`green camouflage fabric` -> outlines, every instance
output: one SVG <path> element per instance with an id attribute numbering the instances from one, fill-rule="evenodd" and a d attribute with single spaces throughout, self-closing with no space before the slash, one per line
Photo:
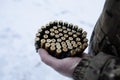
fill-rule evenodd
<path id="1" fill-rule="evenodd" d="M 120 80 L 120 0 L 106 0 L 104 8 L 102 13 L 96 24 L 91 37 L 89 48 L 89 54 L 92 55 L 85 58 L 84 57 L 80 63 L 79 63 L 74 72 L 73 75 L 74 80 Z M 94 57 L 91 57 L 92 56 Z"/>

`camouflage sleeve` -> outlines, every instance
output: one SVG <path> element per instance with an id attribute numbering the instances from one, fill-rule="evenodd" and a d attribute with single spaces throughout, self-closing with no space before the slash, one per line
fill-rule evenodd
<path id="1" fill-rule="evenodd" d="M 93 57 L 87 57 L 82 59 L 82 60 L 78 65 L 74 71 L 73 76 L 74 80 L 120 80 L 120 61 L 117 57 L 106 54 L 102 52 L 99 53 L 99 54 L 92 58 Z"/>
<path id="2" fill-rule="evenodd" d="M 82 59 L 76 68 L 73 74 L 73 78 L 76 80 L 120 80 L 120 0 L 106 0 L 104 8 L 102 13 L 98 21 L 97 22 L 92 35 L 89 47 L 89 54 L 91 54 L 95 57 L 87 57 Z"/>

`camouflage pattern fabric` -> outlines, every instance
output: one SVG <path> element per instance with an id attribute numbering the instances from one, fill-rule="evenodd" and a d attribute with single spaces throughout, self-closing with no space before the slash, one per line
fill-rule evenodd
<path id="1" fill-rule="evenodd" d="M 73 78 L 76 80 L 120 80 L 120 0 L 106 0 L 104 8 L 102 13 L 100 17 L 97 22 L 91 37 L 89 48 L 89 54 L 93 56 L 94 57 L 88 57 L 84 59 L 84 57 L 82 60 L 78 65 L 75 70 L 73 74 Z"/>

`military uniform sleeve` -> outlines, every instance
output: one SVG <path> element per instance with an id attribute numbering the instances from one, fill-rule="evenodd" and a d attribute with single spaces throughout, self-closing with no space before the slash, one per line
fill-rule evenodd
<path id="1" fill-rule="evenodd" d="M 104 7 L 104 8 L 101 15 L 96 24 L 93 32 L 91 38 L 89 46 L 89 54 L 95 56 L 93 57 L 89 57 L 83 58 L 75 69 L 73 75 L 74 80 L 120 80 L 120 0 L 106 0 Z"/>
<path id="2" fill-rule="evenodd" d="M 94 57 L 87 57 L 82 59 L 82 60 L 77 66 L 74 71 L 73 76 L 74 80 L 120 80 L 120 61 L 117 57 L 106 54 L 102 52 L 99 53 L 99 54 Z"/>

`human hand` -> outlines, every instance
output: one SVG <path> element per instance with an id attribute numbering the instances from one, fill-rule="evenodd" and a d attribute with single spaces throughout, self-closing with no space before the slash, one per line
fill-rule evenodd
<path id="1" fill-rule="evenodd" d="M 42 61 L 46 64 L 50 66 L 55 70 L 61 74 L 68 77 L 72 77 L 72 74 L 74 70 L 77 65 L 81 60 L 81 58 L 75 57 L 71 57 L 62 59 L 58 59 L 54 57 L 53 57 L 50 55 L 49 55 L 47 51 L 43 49 L 39 49 L 38 51 L 40 55 Z"/>

